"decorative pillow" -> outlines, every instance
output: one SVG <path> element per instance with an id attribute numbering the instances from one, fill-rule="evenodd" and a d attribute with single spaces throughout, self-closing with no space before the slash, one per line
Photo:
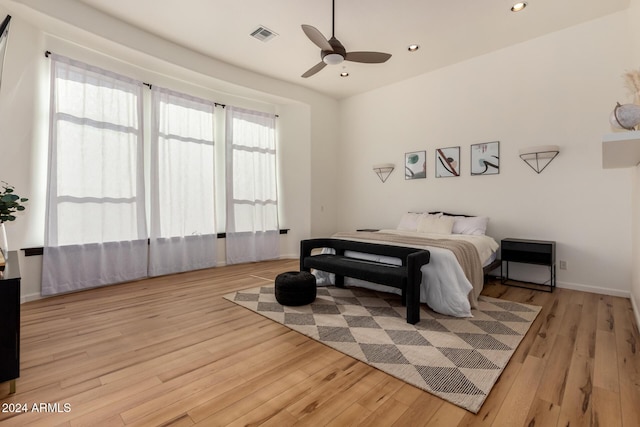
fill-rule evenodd
<path id="1" fill-rule="evenodd" d="M 408 212 L 403 215 L 400 222 L 397 227 L 398 230 L 416 231 L 420 220 L 425 214 L 419 213 Z"/>
<path id="2" fill-rule="evenodd" d="M 419 220 L 417 231 L 425 233 L 446 234 L 451 234 L 454 222 L 455 221 L 453 217 L 430 215 L 426 214 Z"/>
<path id="3" fill-rule="evenodd" d="M 489 218 L 485 216 L 469 217 L 465 217 L 459 216 L 454 218 L 454 222 L 452 230 L 452 234 L 480 235 L 485 235 L 489 219 Z"/>

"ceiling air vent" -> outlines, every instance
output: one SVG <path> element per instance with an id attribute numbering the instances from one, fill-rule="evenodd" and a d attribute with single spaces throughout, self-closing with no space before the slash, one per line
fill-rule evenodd
<path id="1" fill-rule="evenodd" d="M 259 26 L 259 27 L 254 30 L 254 31 L 250 33 L 250 37 L 251 36 L 261 41 L 266 42 L 278 35 L 278 34 L 264 26 Z"/>

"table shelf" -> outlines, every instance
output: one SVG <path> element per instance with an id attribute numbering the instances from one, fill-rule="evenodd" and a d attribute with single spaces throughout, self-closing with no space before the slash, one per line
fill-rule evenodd
<path id="1" fill-rule="evenodd" d="M 640 163 L 640 131 L 627 131 L 608 134 L 603 137 L 602 145 L 603 161 L 603 168 L 607 169 L 612 168 L 619 168 L 634 167 Z"/>
<path id="2" fill-rule="evenodd" d="M 502 274 L 501 281 L 503 284 L 550 292 L 556 287 L 555 253 L 556 241 L 531 240 L 525 239 L 508 238 L 501 241 Z M 509 262 L 548 266 L 550 271 L 550 277 L 549 281 L 542 284 L 529 282 L 508 283 L 509 279 Z M 506 262 L 506 270 L 504 267 Z"/>

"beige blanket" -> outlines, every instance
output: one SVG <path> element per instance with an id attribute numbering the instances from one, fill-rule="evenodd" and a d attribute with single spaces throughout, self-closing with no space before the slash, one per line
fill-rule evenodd
<path id="1" fill-rule="evenodd" d="M 473 287 L 473 291 L 469 293 L 469 301 L 472 308 L 477 307 L 477 299 L 483 289 L 484 279 L 484 274 L 481 261 L 477 250 L 474 245 L 468 242 L 459 240 L 437 239 L 431 239 L 423 237 L 402 235 L 380 232 L 340 232 L 333 235 L 334 238 L 338 238 L 350 240 L 365 241 L 402 246 L 416 247 L 428 249 L 428 247 L 435 247 L 450 250 L 455 256 L 465 275 Z"/>

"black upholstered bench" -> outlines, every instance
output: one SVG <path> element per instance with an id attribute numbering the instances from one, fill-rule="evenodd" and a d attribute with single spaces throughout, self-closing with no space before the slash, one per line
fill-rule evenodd
<path id="1" fill-rule="evenodd" d="M 309 272 L 311 268 L 335 274 L 335 286 L 344 287 L 344 277 L 350 277 L 401 289 L 403 302 L 407 307 L 407 323 L 416 324 L 420 320 L 419 309 L 420 299 L 421 267 L 429 262 L 431 254 L 427 250 L 389 245 L 328 238 L 302 240 L 300 250 L 300 270 Z M 401 259 L 401 266 L 360 259 L 344 255 L 348 251 L 387 256 Z M 330 248 L 334 250 L 334 254 L 327 253 L 312 255 L 312 250 L 319 248 Z"/>

